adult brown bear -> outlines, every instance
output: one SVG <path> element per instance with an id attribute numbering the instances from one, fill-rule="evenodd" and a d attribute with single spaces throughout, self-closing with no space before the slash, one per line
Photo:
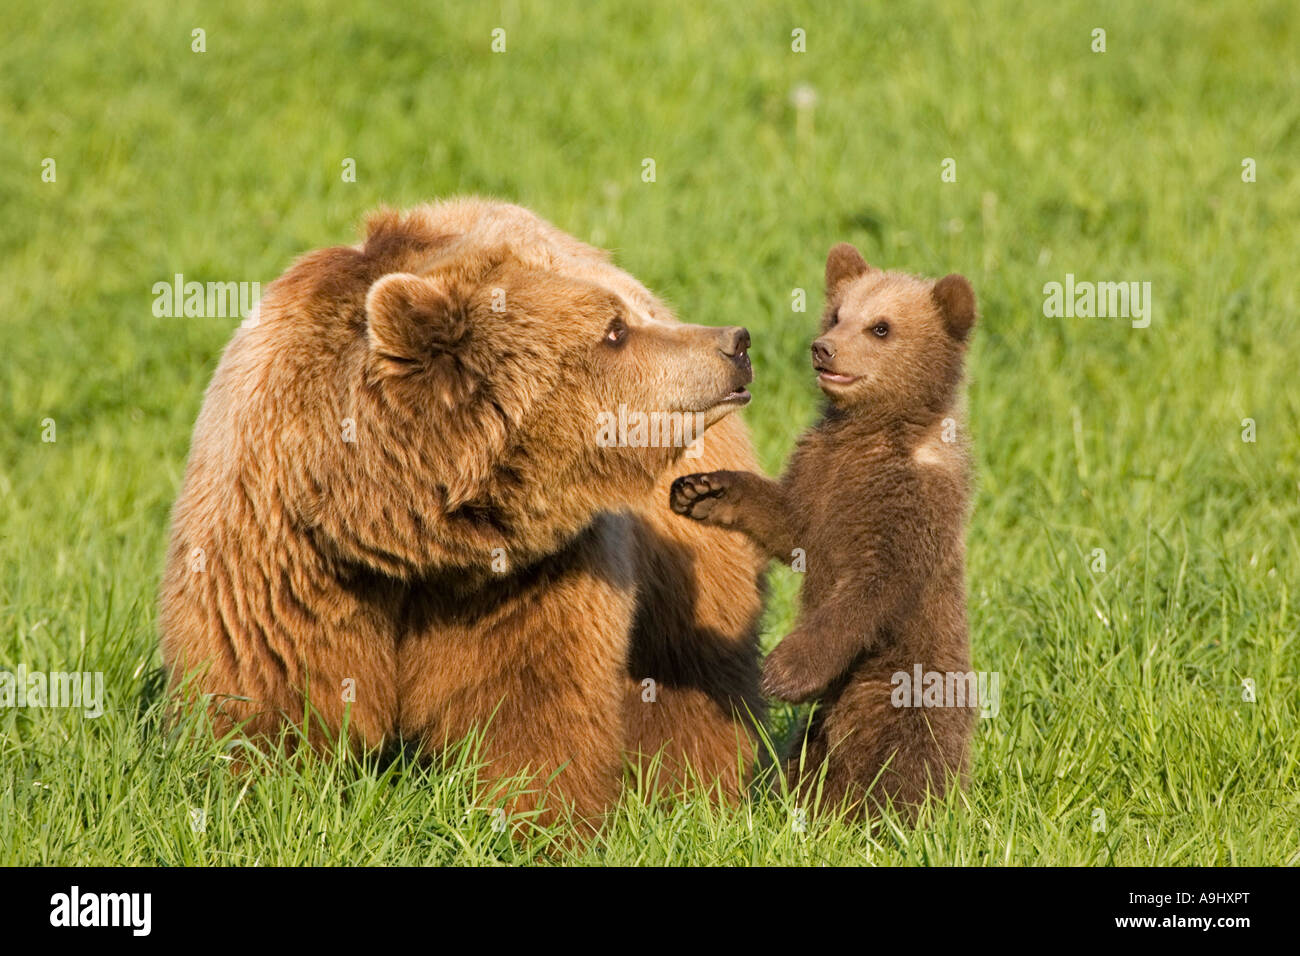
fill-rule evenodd
<path id="1" fill-rule="evenodd" d="M 237 331 L 214 374 L 196 425 L 183 488 L 175 507 L 160 609 L 162 653 L 174 687 L 205 700 L 219 728 L 265 737 L 312 709 L 308 736 L 318 744 L 338 733 L 346 717 L 353 741 L 372 748 L 411 742 L 431 753 L 484 727 L 490 775 L 558 774 L 553 788 L 583 817 L 597 817 L 619 793 L 624 755 L 666 754 L 660 786 L 678 785 L 688 762 L 704 780 L 736 793 L 755 750 L 754 721 L 761 719 L 756 640 L 762 558 L 740 534 L 679 521 L 666 507 L 668 486 L 685 471 L 755 468 L 745 427 L 730 411 L 747 400 L 750 371 L 745 330 L 687 325 L 605 255 L 514 205 L 465 198 L 371 217 L 364 244 L 309 253 L 269 287 L 256 316 Z M 683 441 L 602 440 L 601 421 L 629 414 L 667 413 L 685 440 L 693 423 L 710 429 L 683 461 Z M 514 805 L 535 805 L 536 790 Z"/>

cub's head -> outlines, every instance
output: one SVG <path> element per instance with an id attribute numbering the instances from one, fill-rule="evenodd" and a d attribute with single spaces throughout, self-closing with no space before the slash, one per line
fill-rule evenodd
<path id="1" fill-rule="evenodd" d="M 973 288 L 963 276 L 953 274 L 933 282 L 902 273 L 882 271 L 869 266 L 855 247 L 844 242 L 831 249 L 826 266 L 826 306 L 819 336 L 812 345 L 812 363 L 818 374 L 818 385 L 834 405 L 843 408 L 868 408 L 873 414 L 902 415 L 947 409 L 961 378 L 966 342 L 977 318 Z"/>

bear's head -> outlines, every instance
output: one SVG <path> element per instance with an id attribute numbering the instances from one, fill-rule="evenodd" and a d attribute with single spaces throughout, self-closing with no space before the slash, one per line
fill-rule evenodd
<path id="1" fill-rule="evenodd" d="M 855 247 L 844 242 L 831 249 L 826 266 L 826 304 L 819 337 L 812 344 L 812 360 L 820 388 L 837 408 L 869 409 L 873 415 L 883 417 L 911 416 L 919 412 L 942 412 L 950 406 L 961 377 L 966 344 L 976 318 L 975 296 L 969 281 L 955 273 L 933 282 L 902 273 L 883 271 L 869 266 Z"/>
<path id="2" fill-rule="evenodd" d="M 452 564 L 486 563 L 493 546 L 509 551 L 511 566 L 543 556 L 604 511 L 619 511 L 644 498 L 657 479 L 702 431 L 748 401 L 752 374 L 747 330 L 682 324 L 635 279 L 610 264 L 601 253 L 570 240 L 497 241 L 500 236 L 477 234 L 438 245 L 425 260 L 407 259 L 405 270 L 385 273 L 368 286 L 364 302 L 364 419 L 378 423 L 389 457 L 406 463 L 400 480 L 431 539 L 446 534 Z M 367 461 L 366 472 L 388 466 Z"/>

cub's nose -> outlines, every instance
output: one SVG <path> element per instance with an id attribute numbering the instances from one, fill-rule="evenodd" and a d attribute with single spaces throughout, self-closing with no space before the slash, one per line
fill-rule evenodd
<path id="1" fill-rule="evenodd" d="M 828 343 L 820 338 L 812 343 L 811 349 L 814 362 L 820 364 L 824 364 L 830 362 L 834 357 L 835 351 Z"/>
<path id="2" fill-rule="evenodd" d="M 746 351 L 751 343 L 749 331 L 743 327 L 731 327 L 721 330 L 719 348 L 723 353 L 730 357 L 737 357 Z"/>

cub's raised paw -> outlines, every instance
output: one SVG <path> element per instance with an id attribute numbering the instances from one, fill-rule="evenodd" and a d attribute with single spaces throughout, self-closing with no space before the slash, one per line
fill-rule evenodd
<path id="1" fill-rule="evenodd" d="M 726 494 L 727 486 L 717 472 L 712 473 L 698 473 L 679 477 L 673 483 L 670 490 L 670 506 L 675 513 L 700 521 L 707 521 L 712 515 L 716 520 L 718 516 L 720 500 Z"/>
<path id="2" fill-rule="evenodd" d="M 764 694 L 777 699 L 793 703 L 800 703 L 819 697 L 826 688 L 826 681 L 822 680 L 814 669 L 811 662 L 798 656 L 798 642 L 792 644 L 788 637 L 769 654 L 763 665 L 761 687 Z"/>

